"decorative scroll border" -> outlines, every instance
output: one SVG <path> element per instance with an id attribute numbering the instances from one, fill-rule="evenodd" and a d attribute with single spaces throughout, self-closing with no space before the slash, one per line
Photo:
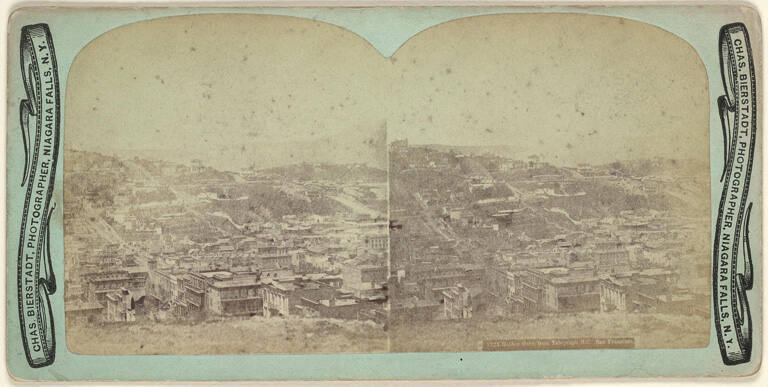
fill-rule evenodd
<path id="1" fill-rule="evenodd" d="M 35 24 L 22 27 L 20 42 L 20 57 L 22 76 L 27 98 L 20 101 L 20 124 L 25 155 L 23 176 L 21 186 L 26 188 L 20 233 L 17 266 L 17 289 L 20 331 L 27 360 L 30 367 L 37 368 L 48 366 L 54 362 L 56 345 L 55 340 L 53 314 L 49 298 L 56 290 L 56 280 L 52 268 L 50 245 L 49 223 L 55 207 L 52 198 L 58 158 L 60 131 L 60 91 L 56 58 L 51 34 L 47 24 Z"/>
<path id="2" fill-rule="evenodd" d="M 748 200 L 757 130 L 757 109 L 756 80 L 752 53 L 747 27 L 741 23 L 733 23 L 722 26 L 719 36 L 721 74 L 725 93 L 717 99 L 722 126 L 724 143 L 724 168 L 720 181 L 723 185 L 716 226 L 713 253 L 713 303 L 716 333 L 724 365 L 733 365 L 750 362 L 752 353 L 753 327 L 747 292 L 753 288 L 753 267 L 749 237 L 750 217 L 752 205 Z"/>

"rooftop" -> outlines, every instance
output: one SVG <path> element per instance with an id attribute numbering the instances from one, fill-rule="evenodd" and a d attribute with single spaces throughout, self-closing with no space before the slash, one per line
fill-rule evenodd
<path id="1" fill-rule="evenodd" d="M 334 303 L 334 306 L 344 306 L 353 305 L 358 303 L 358 301 L 354 299 L 336 299 Z M 319 300 L 320 303 L 326 306 L 330 306 L 330 300 L 326 299 L 322 299 L 324 300 Z"/>
<path id="2" fill-rule="evenodd" d="M 217 281 L 213 282 L 211 286 L 217 288 L 225 288 L 242 287 L 256 285 L 258 280 L 254 277 L 246 277 L 244 278 L 240 278 L 225 280 Z"/>
<path id="3" fill-rule="evenodd" d="M 67 302 L 65 308 L 66 312 L 73 311 L 77 311 L 96 310 L 104 308 L 102 305 L 96 302 L 73 301 L 71 302 Z"/>
<path id="4" fill-rule="evenodd" d="M 590 282 L 599 281 L 599 277 L 593 276 L 568 276 L 566 277 L 562 277 L 554 278 L 550 281 L 554 284 L 567 284 L 583 282 Z"/>
<path id="5" fill-rule="evenodd" d="M 231 272 L 227 271 L 209 271 L 207 272 L 202 272 L 196 273 L 199 275 L 208 278 L 213 278 L 217 276 L 230 276 L 234 275 Z"/>
<path id="6" fill-rule="evenodd" d="M 274 282 L 273 281 L 272 286 L 280 290 L 287 291 L 293 291 L 297 288 L 296 287 L 293 283 L 289 282 Z"/>

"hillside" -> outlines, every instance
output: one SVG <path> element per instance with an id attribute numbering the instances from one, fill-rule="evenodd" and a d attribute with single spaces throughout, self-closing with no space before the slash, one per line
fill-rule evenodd
<path id="1" fill-rule="evenodd" d="M 518 339 L 588 338 L 634 338 L 637 349 L 663 348 L 690 348 L 707 346 L 709 339 L 709 319 L 697 315 L 677 316 L 660 314 L 578 313 L 564 314 L 560 313 L 485 319 L 446 320 L 423 322 L 393 322 L 391 329 L 391 351 L 396 352 L 439 352 L 476 351 L 481 350 L 483 340 Z"/>
<path id="2" fill-rule="evenodd" d="M 151 322 L 129 323 L 116 323 L 105 325 L 68 324 L 66 341 L 70 351 L 80 354 L 99 355 L 203 354 L 317 353 L 374 353 L 387 351 L 387 335 L 380 325 L 368 322 L 327 319 L 253 317 L 247 320 L 229 320 L 205 322 L 196 324 Z"/>
<path id="3" fill-rule="evenodd" d="M 303 181 L 312 180 L 325 180 L 341 182 L 353 182 L 357 181 L 374 182 L 386 182 L 387 176 L 387 172 L 378 168 L 374 168 L 361 164 L 316 164 L 302 163 L 267 169 L 259 170 L 260 173 L 266 173 L 289 177 L 292 179 Z"/>

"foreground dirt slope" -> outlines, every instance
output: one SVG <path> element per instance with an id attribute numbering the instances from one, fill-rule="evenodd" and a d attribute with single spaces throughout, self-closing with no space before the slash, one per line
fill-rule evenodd
<path id="1" fill-rule="evenodd" d="M 325 319 L 271 318 L 255 317 L 248 320 L 203 322 L 198 324 L 168 324 L 152 322 L 128 323 L 119 323 L 104 325 L 67 323 L 67 344 L 71 352 L 83 354 L 104 355 L 131 354 L 232 354 L 259 353 L 354 353 L 387 352 L 388 344 L 387 334 L 380 325 L 368 322 Z"/>

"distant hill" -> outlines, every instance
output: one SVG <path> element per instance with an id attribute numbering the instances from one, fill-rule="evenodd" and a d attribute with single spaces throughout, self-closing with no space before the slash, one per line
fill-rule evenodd
<path id="1" fill-rule="evenodd" d="M 632 176 L 657 176 L 661 177 L 698 176 L 708 176 L 709 166 L 705 163 L 699 161 L 688 159 L 668 159 L 657 158 L 653 159 L 631 160 L 624 160 L 602 165 L 601 168 L 620 171 Z"/>
<path id="2" fill-rule="evenodd" d="M 165 149 L 161 147 L 136 149 L 116 149 L 105 152 L 116 155 L 125 160 L 137 157 L 142 159 L 161 160 L 167 162 L 187 165 L 194 159 L 204 160 L 204 165 L 223 171 L 242 171 L 254 166 L 258 168 L 271 168 L 303 162 L 310 163 L 348 164 L 357 163 L 380 167 L 386 166 L 386 138 L 384 130 L 371 130 L 362 127 L 360 131 L 353 131 L 342 136 L 325 136 L 320 133 L 309 138 L 305 136 L 297 138 L 287 137 L 279 141 L 263 139 L 255 134 L 243 143 L 227 143 L 209 147 L 193 152 L 186 148 Z M 97 152 L 102 149 L 90 149 Z"/>
<path id="3" fill-rule="evenodd" d="M 453 151 L 460 154 L 473 155 L 482 155 L 487 153 L 493 155 L 509 157 L 521 159 L 525 159 L 527 156 L 524 149 L 515 146 L 509 145 L 465 146 L 448 145 L 438 144 L 411 144 L 412 147 L 428 147 L 428 148 L 444 152 L 448 152 Z"/>
<path id="4" fill-rule="evenodd" d="M 302 163 L 260 170 L 259 172 L 275 174 L 299 180 L 328 180 L 346 182 L 358 181 L 379 182 L 386 182 L 387 178 L 387 173 L 385 170 L 374 168 L 361 164 L 344 164 L 340 165 L 332 164 L 316 164 Z"/>

